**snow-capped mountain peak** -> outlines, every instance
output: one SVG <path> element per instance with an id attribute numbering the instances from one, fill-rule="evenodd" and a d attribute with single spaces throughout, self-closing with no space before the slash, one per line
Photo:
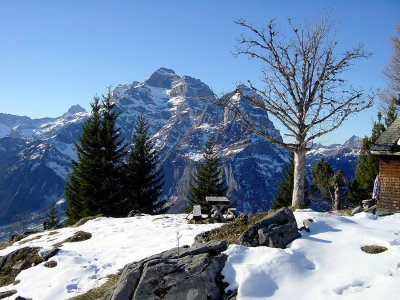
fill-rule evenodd
<path id="1" fill-rule="evenodd" d="M 175 80 L 179 79 L 179 76 L 175 74 L 173 70 L 162 67 L 161 67 L 152 74 L 149 78 L 144 81 L 147 85 L 155 87 L 166 88 L 170 88 L 172 84 Z"/>

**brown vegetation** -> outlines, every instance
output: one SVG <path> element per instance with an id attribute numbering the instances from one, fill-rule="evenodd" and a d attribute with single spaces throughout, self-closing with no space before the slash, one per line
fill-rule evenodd
<path id="1" fill-rule="evenodd" d="M 92 234 L 87 232 L 81 231 L 77 231 L 73 236 L 68 238 L 61 242 L 55 244 L 52 246 L 57 248 L 61 247 L 64 243 L 71 242 L 78 242 L 87 240 L 91 238 L 92 236 Z"/>
<path id="2" fill-rule="evenodd" d="M 39 248 L 34 248 L 26 247 L 21 249 L 20 249 L 14 253 L 0 270 L 0 286 L 5 286 L 11 284 L 15 281 L 16 276 L 23 270 L 27 269 L 40 263 L 44 261 L 38 254 Z"/>
<path id="3" fill-rule="evenodd" d="M 121 269 L 117 274 L 108 275 L 107 277 L 108 279 L 106 283 L 105 282 L 102 286 L 90 290 L 84 294 L 72 298 L 69 300 L 92 300 L 105 299 L 109 299 L 104 295 L 111 292 L 115 289 L 122 271 Z"/>
<path id="4" fill-rule="evenodd" d="M 369 245 L 361 247 L 361 250 L 366 253 L 371 254 L 378 254 L 383 252 L 389 249 L 387 248 L 382 246 L 374 245 Z"/>

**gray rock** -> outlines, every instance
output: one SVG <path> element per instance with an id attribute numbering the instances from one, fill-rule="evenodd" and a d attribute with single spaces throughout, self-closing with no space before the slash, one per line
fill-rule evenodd
<path id="1" fill-rule="evenodd" d="M 51 257 L 55 256 L 60 250 L 59 248 L 55 248 L 50 250 L 49 250 L 42 253 L 41 254 L 42 257 L 44 261 L 48 261 Z"/>
<path id="2" fill-rule="evenodd" d="M 223 290 L 220 277 L 220 273 L 228 256 L 220 253 L 227 248 L 225 241 L 211 241 L 207 243 L 195 243 L 190 247 L 183 247 L 179 249 L 179 256 L 176 248 L 164 252 L 150 257 L 138 262 L 128 264 L 125 268 L 114 291 L 111 299 L 116 300 L 131 299 L 219 299 L 222 297 Z"/>
<path id="3" fill-rule="evenodd" d="M 195 236 L 194 241 L 198 243 L 207 243 L 205 242 L 209 241 L 210 231 L 206 231 L 201 233 L 200 233 Z"/>
<path id="4" fill-rule="evenodd" d="M 133 217 L 141 213 L 139 212 L 141 211 L 135 210 L 131 210 L 129 214 L 128 213 L 128 217 Z"/>
<path id="5" fill-rule="evenodd" d="M 288 224 L 278 226 L 269 228 L 263 228 L 258 230 L 259 240 L 259 244 L 265 246 L 276 248 L 281 248 L 283 249 L 287 247 L 285 246 L 295 239 L 301 236 L 296 227 L 293 231 L 293 228 Z"/>
<path id="6" fill-rule="evenodd" d="M 249 219 L 249 214 L 247 213 L 242 212 L 244 213 L 240 213 L 239 217 L 238 215 L 239 220 L 243 222 L 247 222 Z"/>
<path id="7" fill-rule="evenodd" d="M 0 292 L 0 299 L 8 298 L 9 297 L 17 293 L 17 290 L 10 290 L 8 291 Z"/>
<path id="8" fill-rule="evenodd" d="M 275 214 L 260 221 L 242 233 L 237 242 L 241 245 L 253 247 L 263 245 L 279 245 L 279 248 L 285 248 L 288 243 L 301 236 L 297 229 L 297 223 L 292 211 L 286 207 L 285 207 L 278 210 Z M 262 229 L 260 234 L 258 231 Z"/>

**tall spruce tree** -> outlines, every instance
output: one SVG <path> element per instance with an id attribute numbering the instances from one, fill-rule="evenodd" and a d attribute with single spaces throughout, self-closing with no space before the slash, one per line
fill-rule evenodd
<path id="1" fill-rule="evenodd" d="M 102 109 L 99 97 L 94 97 L 94 101 L 91 105 L 92 109 L 92 114 L 83 124 L 82 133 L 78 138 L 78 143 L 75 142 L 75 146 L 78 160 L 71 160 L 72 169 L 68 177 L 66 185 L 65 194 L 68 207 L 65 213 L 67 217 L 66 224 L 69 225 L 74 223 L 83 217 L 101 214 L 108 216 L 123 216 L 120 194 L 121 170 L 122 159 L 126 152 L 124 144 L 120 134 L 120 130 L 115 128 L 117 115 L 113 110 L 113 104 L 111 104 L 111 92 L 109 91 L 107 95 L 102 97 Z"/>
<path id="2" fill-rule="evenodd" d="M 211 211 L 211 207 L 206 200 L 206 196 L 223 196 L 227 189 L 225 186 L 225 182 L 222 176 L 222 170 L 220 166 L 220 158 L 215 152 L 213 138 L 210 136 L 205 145 L 203 157 L 203 162 L 200 162 L 195 175 L 192 178 L 192 182 L 190 183 L 189 192 L 187 196 L 188 204 L 184 211 L 188 212 L 192 211 L 194 205 L 201 205 L 202 211 L 204 213 L 208 213 Z"/>
<path id="3" fill-rule="evenodd" d="M 91 102 L 92 114 L 83 124 L 82 129 L 82 133 L 78 138 L 78 143 L 74 143 L 77 155 L 77 161 L 71 160 L 72 169 L 68 176 L 66 184 L 65 194 L 68 207 L 65 213 L 67 217 L 66 225 L 73 224 L 83 217 L 99 214 L 101 210 L 99 205 L 99 201 L 103 196 L 103 191 L 98 187 L 102 180 L 102 175 L 98 172 L 101 168 L 102 152 L 103 143 L 102 142 L 102 130 L 100 109 L 99 98 L 95 96 L 92 104 Z"/>
<path id="4" fill-rule="evenodd" d="M 295 155 L 291 154 L 291 158 L 287 164 L 285 172 L 283 175 L 283 179 L 278 183 L 278 191 L 271 205 L 271 209 L 278 209 L 282 207 L 287 207 L 291 206 L 292 202 L 293 189 L 294 179 L 294 156 Z"/>
<path id="5" fill-rule="evenodd" d="M 43 229 L 45 230 L 56 229 L 61 227 L 60 217 L 56 207 L 55 202 L 51 202 L 49 206 L 48 213 L 47 211 L 46 217 L 43 223 Z"/>
<path id="6" fill-rule="evenodd" d="M 156 149 L 154 143 L 150 137 L 148 132 L 149 126 L 142 116 L 138 116 L 135 124 L 132 144 L 126 164 L 125 193 L 126 191 L 125 203 L 128 210 L 137 209 L 143 213 L 156 214 L 165 213 L 169 208 L 166 200 L 161 200 L 160 197 L 162 193 L 163 179 L 162 171 L 159 167 L 160 160 Z"/>
<path id="7" fill-rule="evenodd" d="M 127 145 L 121 135 L 121 129 L 116 126 L 116 121 L 119 114 L 114 110 L 114 103 L 111 102 L 112 95 L 109 88 L 108 94 L 102 97 L 102 139 L 103 143 L 102 154 L 102 173 L 104 179 L 101 183 L 102 185 L 101 189 L 104 193 L 104 196 L 101 200 L 101 213 L 107 216 L 127 216 L 123 206 L 123 174 L 122 174 L 124 165 L 123 160 L 127 153 Z"/>

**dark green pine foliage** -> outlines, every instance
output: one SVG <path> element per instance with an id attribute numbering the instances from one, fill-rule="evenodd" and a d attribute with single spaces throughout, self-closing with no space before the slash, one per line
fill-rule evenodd
<path id="1" fill-rule="evenodd" d="M 127 215 L 123 202 L 123 167 L 124 169 L 123 161 L 127 153 L 127 145 L 121 135 L 121 129 L 116 127 L 116 121 L 119 114 L 114 109 L 114 105 L 111 101 L 111 91 L 109 90 L 107 95 L 102 97 L 102 136 L 103 146 L 102 150 L 101 173 L 102 179 L 100 188 L 104 194 L 101 200 L 101 213 L 106 216 L 111 216 L 118 217 Z"/>
<path id="2" fill-rule="evenodd" d="M 371 137 L 366 137 L 364 138 L 357 164 L 357 168 L 355 173 L 355 177 L 350 182 L 348 187 L 348 191 L 345 197 L 346 202 L 352 206 L 356 206 L 359 205 L 361 200 L 368 199 L 372 197 L 373 188 L 375 179 L 379 172 L 379 157 L 372 155 L 371 156 L 369 152 L 372 146 L 385 130 L 385 126 L 381 121 L 381 116 L 379 113 L 378 118 L 378 122 L 374 123 Z"/>
<path id="3" fill-rule="evenodd" d="M 314 167 L 311 171 L 312 184 L 310 188 L 308 193 L 314 209 L 325 211 L 335 209 L 341 206 L 341 192 L 345 184 L 344 174 L 342 170 L 337 170 L 335 173 L 332 168 L 328 162 L 321 158 Z M 336 206 L 336 202 L 338 203 Z"/>
<path id="4" fill-rule="evenodd" d="M 358 160 L 357 167 L 355 174 L 355 178 L 353 178 L 349 184 L 347 193 L 345 197 L 346 200 L 350 205 L 355 206 L 359 205 L 361 200 L 368 199 L 372 197 L 373 188 L 375 179 L 379 172 L 379 158 L 369 153 L 370 150 L 373 145 L 385 130 L 391 125 L 398 115 L 398 107 L 400 104 L 400 97 L 392 97 L 392 102 L 386 115 L 384 118 L 384 125 L 382 122 L 382 115 L 378 113 L 378 122 L 375 122 L 372 129 L 371 137 L 366 137 L 363 139 L 363 143 Z"/>
<path id="5" fill-rule="evenodd" d="M 152 214 L 156 214 L 165 213 L 169 208 L 166 200 L 161 200 L 160 197 L 162 193 L 163 179 L 162 171 L 159 167 L 159 161 L 158 153 L 154 146 L 154 143 L 151 139 L 148 132 L 149 126 L 145 121 L 143 116 L 138 116 L 134 127 L 135 131 L 132 138 L 132 144 L 126 164 L 125 179 L 125 203 L 128 210 L 136 209 L 143 213 Z"/>
<path id="6" fill-rule="evenodd" d="M 293 152 L 289 161 L 287 164 L 285 172 L 283 175 L 283 179 L 278 183 L 278 191 L 271 205 L 271 209 L 278 209 L 282 207 L 287 207 L 291 206 L 292 202 L 293 191 L 294 181 L 294 157 Z"/>
<path id="7" fill-rule="evenodd" d="M 333 190 L 331 182 L 334 172 L 331 166 L 322 158 L 321 158 L 314 167 L 311 171 L 312 183 L 311 190 L 319 195 L 318 199 L 322 204 L 330 205 L 333 199 Z"/>
<path id="8" fill-rule="evenodd" d="M 206 196 L 223 196 L 227 189 L 224 181 L 222 177 L 222 170 L 220 166 L 220 159 L 214 150 L 214 143 L 211 136 L 207 141 L 205 145 L 203 157 L 203 162 L 200 162 L 195 175 L 192 178 L 189 189 L 189 192 L 187 196 L 188 204 L 184 211 L 191 212 L 194 205 L 201 205 L 203 213 L 209 213 L 211 209 L 206 200 Z"/>
<path id="9" fill-rule="evenodd" d="M 67 217 L 66 225 L 72 224 L 84 217 L 88 216 L 97 215 L 102 211 L 98 201 L 103 198 L 103 192 L 99 187 L 102 181 L 102 176 L 100 173 L 102 161 L 102 150 L 103 146 L 102 139 L 102 128 L 100 110 L 99 98 L 95 96 L 93 104 L 91 102 L 92 114 L 83 124 L 82 129 L 82 133 L 78 138 L 78 143 L 74 142 L 77 155 L 77 161 L 71 160 L 72 169 L 68 176 L 65 190 L 65 194 L 68 207 L 65 213 Z"/>
<path id="10" fill-rule="evenodd" d="M 59 214 L 57 210 L 56 206 L 54 202 L 51 202 L 46 217 L 43 224 L 43 229 L 45 230 L 56 229 L 61 227 L 60 219 Z"/>
<path id="11" fill-rule="evenodd" d="M 71 160 L 72 169 L 68 177 L 66 185 L 65 194 L 68 207 L 65 213 L 67 217 L 66 224 L 69 225 L 74 223 L 83 217 L 101 214 L 108 216 L 123 216 L 125 212 L 122 207 L 121 188 L 121 177 L 122 159 L 126 153 L 122 138 L 120 136 L 120 130 L 115 128 L 117 115 L 113 110 L 113 106 L 111 103 L 111 93 L 110 90 L 106 96 L 102 96 L 102 103 L 103 107 L 101 109 L 100 100 L 97 96 L 91 104 L 92 110 L 92 115 L 83 123 L 82 134 L 78 137 L 78 141 L 75 145 L 78 161 Z"/>

